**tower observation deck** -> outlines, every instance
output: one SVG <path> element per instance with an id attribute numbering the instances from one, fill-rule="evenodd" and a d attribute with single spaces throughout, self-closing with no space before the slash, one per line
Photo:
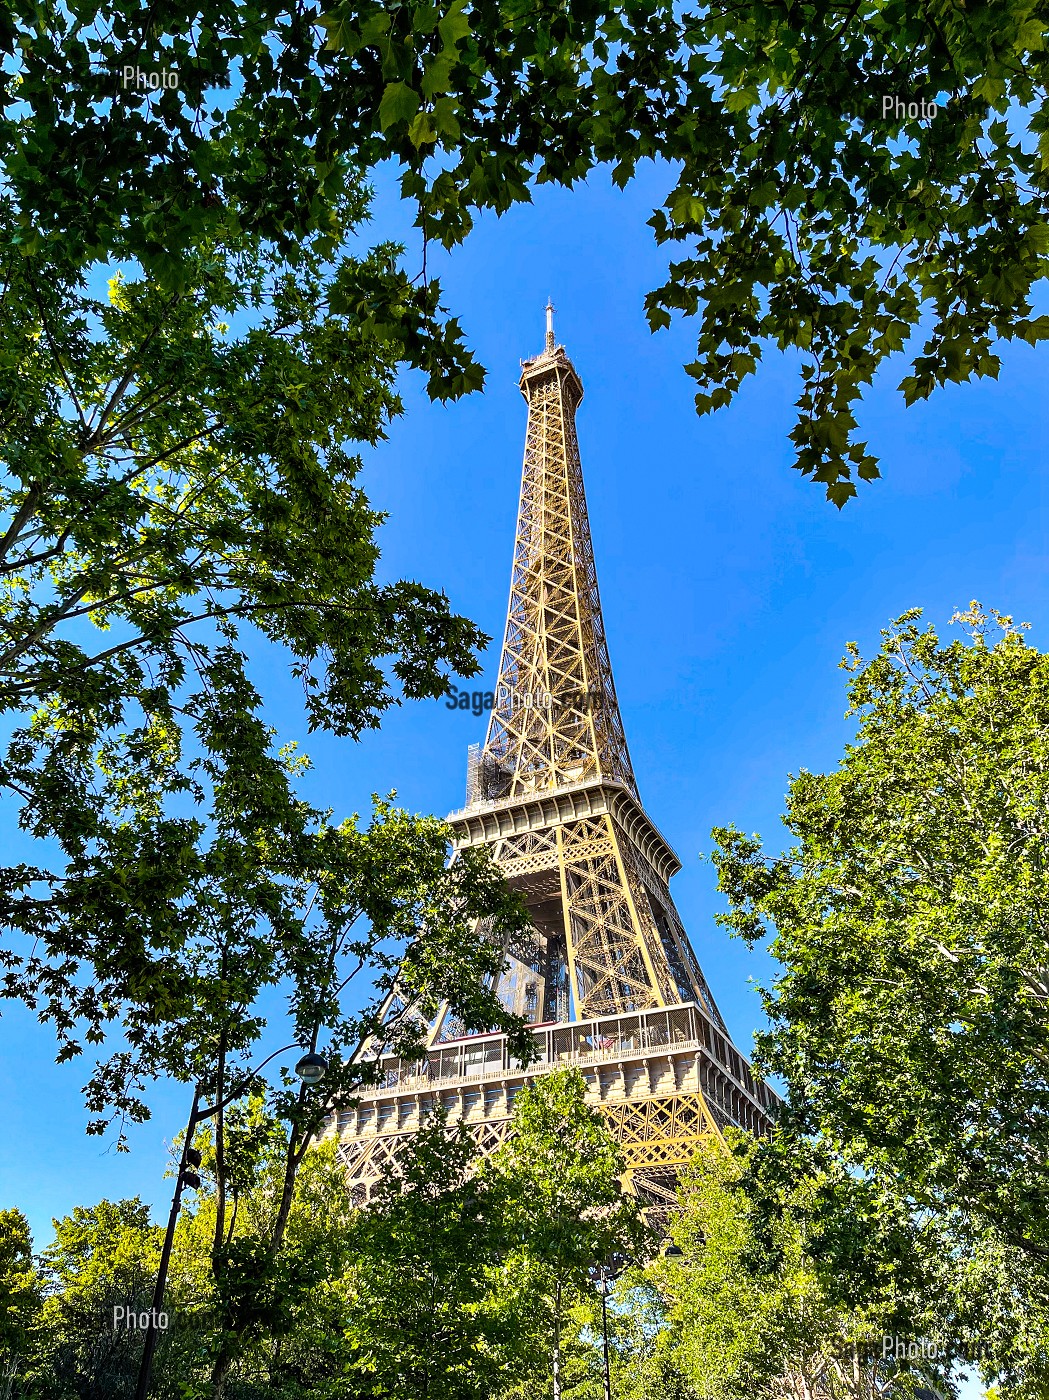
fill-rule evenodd
<path id="1" fill-rule="evenodd" d="M 539 1059 L 525 1069 L 512 1059 L 501 1034 L 471 1035 L 444 1008 L 430 1028 L 427 1060 L 408 1064 L 388 1056 L 383 1086 L 363 1092 L 358 1107 L 339 1115 L 340 1153 L 359 1196 L 366 1199 L 395 1153 L 437 1103 L 472 1128 L 483 1150 L 490 1151 L 507 1136 L 514 1095 L 521 1085 L 554 1068 L 571 1064 L 583 1072 L 591 1102 L 605 1115 L 627 1158 L 627 1185 L 656 1210 L 671 1205 L 678 1171 L 703 1137 L 731 1124 L 761 1133 L 776 1097 L 756 1079 L 733 1045 L 670 895 L 668 882 L 681 863 L 641 805 L 617 699 L 603 624 L 575 422 L 583 386 L 563 346 L 556 344 L 548 305 L 545 349 L 522 364 L 520 387 L 528 408 L 520 502 L 499 678 L 485 742 L 470 752 L 466 807 L 450 816 L 455 851 L 485 845 L 524 900 L 533 923 L 529 937 L 509 948 L 497 991 L 504 1004 L 534 1024 Z"/>

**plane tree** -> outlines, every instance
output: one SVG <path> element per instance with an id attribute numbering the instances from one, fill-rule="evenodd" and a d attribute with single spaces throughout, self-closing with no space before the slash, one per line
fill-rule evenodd
<path id="1" fill-rule="evenodd" d="M 1044 1294 L 1049 1273 L 1049 1077 L 1047 1073 L 1046 814 L 1049 809 L 1049 663 L 1007 616 L 983 613 L 976 604 L 955 619 L 970 635 L 945 641 L 912 610 L 885 631 L 880 652 L 865 660 L 852 645 L 845 660 L 856 733 L 833 772 L 800 772 L 790 779 L 785 820 L 795 844 L 780 855 L 733 828 L 719 829 L 714 860 L 731 908 L 724 921 L 751 943 L 767 937 L 780 969 L 764 1000 L 772 1027 L 758 1037 L 760 1063 L 787 1083 L 783 1130 L 801 1141 L 818 1137 L 843 1160 L 937 1220 L 959 1215 L 977 1235 L 1023 1259 Z"/>
<path id="2" fill-rule="evenodd" d="M 9 831 L 0 877 L 2 995 L 22 1000 L 55 1029 L 61 1060 L 111 1042 L 86 1091 L 94 1130 L 104 1131 L 112 1113 L 143 1117 L 143 1083 L 161 1073 L 192 1083 L 219 1059 L 219 1086 L 241 1071 L 265 1024 L 257 999 L 283 980 L 296 994 L 298 1044 L 331 1037 L 344 1016 L 332 968 L 341 956 L 373 979 L 380 1002 L 401 967 L 415 994 L 465 998 L 464 1013 L 478 1028 L 501 1024 L 502 1008 L 484 987 L 500 965 L 499 931 L 517 918 L 496 875 L 472 858 L 446 872 L 447 832 L 441 823 L 379 807 L 371 827 L 311 806 L 298 793 L 308 760 L 280 742 L 265 717 L 258 656 L 277 657 L 301 686 L 306 723 L 354 740 L 401 700 L 442 694 L 450 674 L 473 674 L 482 634 L 432 588 L 377 577 L 379 515 L 360 489 L 354 444 L 376 444 L 400 406 L 394 386 L 395 356 L 347 329 L 346 282 L 382 267 L 383 253 L 330 266 L 313 246 L 301 244 L 293 267 L 258 237 L 187 253 L 190 281 L 177 292 L 130 266 L 98 290 L 80 269 L 44 251 L 11 264 L 0 336 L 0 418 L 5 424 L 0 490 L 0 707 L 7 729 L 0 767 Z M 474 936 L 475 919 L 491 919 L 495 939 Z"/>
<path id="3" fill-rule="evenodd" d="M 253 230 L 290 251 L 309 232 L 338 244 L 360 224 L 342 205 L 344 193 L 385 160 L 400 164 L 403 196 L 416 207 L 423 255 L 409 270 L 389 269 L 353 301 L 361 327 L 427 358 L 434 392 L 463 392 L 481 379 L 452 322 L 435 315 L 439 289 L 426 278 L 426 243 L 461 243 L 480 210 L 504 211 L 546 182 L 570 185 L 603 163 L 623 186 L 646 159 L 666 163 L 668 194 L 650 222 L 670 256 L 667 280 L 646 299 L 653 329 L 684 315 L 698 321 L 697 356 L 687 367 L 701 414 L 727 404 L 770 349 L 792 352 L 801 366 L 794 464 L 840 506 L 879 471 L 855 419 L 858 400 L 881 366 L 907 349 L 901 392 L 910 404 L 945 383 L 998 375 L 1002 340 L 1042 341 L 1049 327 L 1031 299 L 1049 254 L 1049 123 L 1045 110 L 1047 16 L 1043 0 L 1010 0 L 976 8 L 959 0 L 877 0 L 675 5 L 672 0 L 504 0 L 500 3 L 246 0 L 140 5 L 129 0 L 23 0 L 0 19 L 4 95 L 0 147 L 16 228 L 10 257 L 56 243 L 80 262 L 126 253 L 175 287 L 185 275 L 183 256 L 203 236 Z M 144 86 L 153 74 L 178 73 L 176 86 Z"/>

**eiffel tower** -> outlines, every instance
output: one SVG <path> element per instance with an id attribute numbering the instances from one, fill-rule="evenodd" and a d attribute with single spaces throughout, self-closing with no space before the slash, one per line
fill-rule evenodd
<path id="1" fill-rule="evenodd" d="M 427 1060 L 409 1063 L 385 1056 L 383 1087 L 371 1089 L 333 1125 L 356 1199 L 366 1200 L 400 1147 L 439 1102 L 453 1121 L 467 1122 L 485 1153 L 507 1137 L 514 1096 L 523 1084 L 558 1066 L 577 1066 L 625 1153 L 628 1185 L 653 1209 L 666 1210 L 673 1201 L 677 1173 L 703 1137 L 731 1124 L 761 1133 L 775 1099 L 735 1049 L 676 911 L 667 883 L 681 864 L 641 805 L 618 705 L 603 624 L 575 423 L 583 386 L 563 346 L 555 344 L 552 306 L 548 305 L 544 352 L 522 363 L 520 387 L 529 409 L 508 614 L 486 742 L 469 750 L 466 808 L 449 816 L 455 851 L 486 846 L 527 906 L 533 924 L 529 938 L 510 948 L 497 992 L 505 1005 L 534 1024 L 539 1058 L 526 1069 L 509 1055 L 505 1037 L 470 1033 L 443 1008 L 429 1032 Z"/>

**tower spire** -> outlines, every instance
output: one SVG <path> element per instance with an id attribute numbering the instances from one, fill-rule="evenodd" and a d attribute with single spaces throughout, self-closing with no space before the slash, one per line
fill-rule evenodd
<path id="1" fill-rule="evenodd" d="M 613 681 L 603 623 L 575 423 L 575 412 L 583 396 L 582 384 L 563 347 L 553 346 L 552 306 L 547 304 L 547 351 L 523 363 L 520 387 L 528 405 L 526 440 L 509 606 L 493 712 L 478 766 L 474 795 L 486 801 L 556 790 L 599 778 L 622 783 L 636 799 L 637 793 Z"/>
<path id="2" fill-rule="evenodd" d="M 553 317 L 555 309 L 549 296 L 546 308 L 546 322 L 545 351 L 549 353 L 553 352 L 555 348 L 555 341 L 553 323 Z"/>

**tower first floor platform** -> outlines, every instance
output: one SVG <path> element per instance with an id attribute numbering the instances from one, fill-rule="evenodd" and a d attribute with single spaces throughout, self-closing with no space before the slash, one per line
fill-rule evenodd
<path id="1" fill-rule="evenodd" d="M 433 1045 L 423 1060 L 408 1062 L 389 1055 L 379 1059 L 380 1083 L 361 1093 L 357 1106 L 328 1121 L 325 1136 L 336 1136 L 355 1200 L 365 1204 L 397 1154 L 432 1112 L 442 1107 L 451 1123 L 466 1123 L 485 1156 L 508 1136 L 514 1099 L 524 1085 L 557 1068 L 576 1067 L 586 1080 L 589 1102 L 603 1114 L 626 1159 L 624 1186 L 657 1212 L 672 1207 L 677 1176 L 703 1138 L 731 1124 L 758 1133 L 766 1130 L 776 1095 L 754 1079 L 747 1064 L 697 1003 L 685 1004 L 533 1028 L 538 1057 L 526 1067 L 511 1056 L 503 1034 L 481 1034 Z"/>

